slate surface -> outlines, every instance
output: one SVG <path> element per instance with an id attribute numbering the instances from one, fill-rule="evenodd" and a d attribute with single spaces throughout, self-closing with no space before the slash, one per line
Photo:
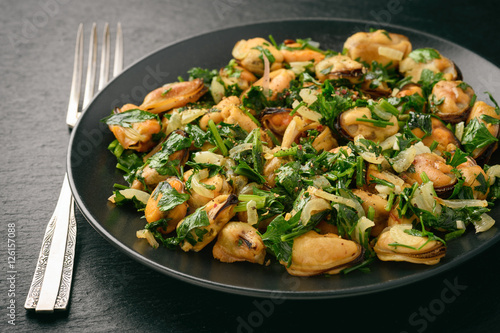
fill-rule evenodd
<path id="1" fill-rule="evenodd" d="M 110 22 L 112 34 L 118 21 L 122 23 L 125 40 L 125 66 L 129 65 L 150 52 L 175 41 L 204 32 L 242 24 L 281 18 L 324 17 L 352 18 L 402 25 L 433 34 L 457 43 L 500 65 L 500 45 L 497 38 L 498 4 L 493 1 L 418 1 L 412 0 L 368 1 L 254 1 L 232 0 L 200 1 L 140 1 L 3 0 L 0 4 L 0 97 L 1 104 L 0 187 L 2 214 L 0 249 L 0 331 L 117 332 L 251 332 L 302 331 L 326 327 L 330 330 L 350 330 L 355 331 L 379 329 L 388 332 L 494 332 L 500 323 L 498 272 L 499 243 L 479 257 L 436 277 L 405 287 L 383 293 L 346 299 L 309 301 L 277 301 L 226 294 L 194 286 L 160 274 L 130 259 L 110 245 L 94 231 L 81 214 L 77 213 L 78 237 L 70 311 L 46 316 L 26 312 L 23 306 L 35 266 L 45 226 L 53 211 L 64 173 L 69 132 L 65 124 L 65 112 L 69 95 L 75 38 L 78 23 L 83 22 L 87 39 L 91 23 L 96 21 L 101 28 L 105 21 Z M 8 224 L 15 225 L 16 281 L 8 280 Z M 488 77 L 488 83 L 498 88 L 500 79 Z M 15 300 L 15 312 L 7 308 Z M 15 326 L 8 323 L 14 317 Z"/>

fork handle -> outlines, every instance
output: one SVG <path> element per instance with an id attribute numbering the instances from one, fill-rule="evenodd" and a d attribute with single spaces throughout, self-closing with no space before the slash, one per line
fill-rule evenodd
<path id="1" fill-rule="evenodd" d="M 76 239 L 76 220 L 74 216 L 74 202 L 66 173 L 64 180 L 55 210 L 47 226 L 32 282 L 25 304 L 25 309 L 35 309 L 36 312 L 52 312 L 55 310 L 65 310 L 69 300 L 69 294 L 71 285 Z"/>

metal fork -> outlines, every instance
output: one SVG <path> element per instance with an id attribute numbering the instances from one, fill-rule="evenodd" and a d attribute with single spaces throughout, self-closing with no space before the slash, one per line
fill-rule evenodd
<path id="1" fill-rule="evenodd" d="M 25 309 L 51 313 L 55 310 L 66 310 L 68 305 L 72 279 L 76 238 L 76 220 L 74 214 L 74 201 L 66 173 L 55 210 L 47 226 L 32 282 L 25 303 Z M 93 23 L 91 32 L 86 79 L 82 108 L 79 108 L 83 61 L 83 24 L 80 24 L 78 29 L 74 60 L 73 77 L 66 121 L 70 129 L 74 127 L 81 113 L 91 100 L 94 94 L 94 87 L 97 64 L 97 30 L 96 23 Z M 100 72 L 98 90 L 102 89 L 108 80 L 110 53 L 110 41 L 109 24 L 105 23 L 101 55 Z M 114 77 L 121 72 L 123 65 L 123 42 L 121 24 L 117 23 L 117 28 L 113 72 Z"/>

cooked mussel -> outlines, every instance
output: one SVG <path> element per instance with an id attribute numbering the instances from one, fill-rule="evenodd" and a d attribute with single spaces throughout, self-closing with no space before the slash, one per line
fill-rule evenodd
<path id="1" fill-rule="evenodd" d="M 440 117 L 444 121 L 454 124 L 466 120 L 470 110 L 470 106 L 471 102 L 474 97 L 474 90 L 467 84 L 462 81 L 440 81 L 435 84 L 429 97 L 429 111 Z"/>
<path id="2" fill-rule="evenodd" d="M 214 257 L 222 262 L 230 263 L 242 261 L 247 261 L 253 263 L 264 264 L 266 253 L 266 249 L 261 237 L 258 233 L 256 229 L 247 223 L 241 222 L 229 222 L 220 231 L 212 251 Z"/>
<path id="3" fill-rule="evenodd" d="M 252 73 L 246 69 L 238 65 L 233 65 L 235 66 L 224 67 L 219 70 L 219 75 L 224 84 L 228 87 L 236 84 L 240 90 L 241 89 L 243 91 L 247 89 L 256 81 L 257 81 L 257 77 Z"/>
<path id="4" fill-rule="evenodd" d="M 239 65 L 258 76 L 262 76 L 264 73 L 264 62 L 263 57 L 266 52 L 269 52 L 272 56 L 273 61 L 270 60 L 270 70 L 273 71 L 283 67 L 283 56 L 280 51 L 275 48 L 272 44 L 263 38 L 258 37 L 250 39 L 237 41 L 232 51 L 232 55 Z M 270 57 L 266 56 L 269 60 Z"/>
<path id="5" fill-rule="evenodd" d="M 453 172 L 453 167 L 445 162 L 447 161 L 442 157 L 433 153 L 423 153 L 416 155 L 411 167 L 400 175 L 400 177 L 410 184 L 416 183 L 421 184 L 423 183 L 422 176 L 425 172 L 426 175 L 433 184 L 435 192 L 440 197 L 445 198 L 452 194 L 457 178 Z"/>
<path id="6" fill-rule="evenodd" d="M 143 168 L 137 171 L 137 177 L 133 182 L 131 188 L 143 190 L 145 186 L 150 190 L 157 186 L 159 182 L 163 181 L 170 177 L 170 174 L 160 171 L 168 162 L 175 161 L 175 168 L 178 173 L 188 160 L 190 147 L 184 148 L 173 152 L 164 150 L 165 147 L 169 146 L 164 144 L 174 135 L 189 137 L 188 133 L 182 130 L 176 130 L 172 132 L 153 149 L 142 158 L 146 164 Z"/>
<path id="7" fill-rule="evenodd" d="M 448 150 L 449 145 L 452 144 L 456 147 L 460 148 L 461 144 L 457 137 L 455 136 L 454 132 L 447 127 L 446 124 L 437 118 L 431 116 L 431 125 L 432 131 L 429 135 L 425 136 L 425 132 L 420 128 L 416 128 L 412 129 L 413 134 L 418 137 L 422 139 L 422 143 L 428 147 L 431 147 L 436 141 L 438 144 L 434 149 L 442 153 Z"/>
<path id="8" fill-rule="evenodd" d="M 194 103 L 209 90 L 205 85 L 202 79 L 198 78 L 190 81 L 179 82 L 167 84 L 159 88 L 158 88 L 147 94 L 139 108 L 146 111 L 158 114 L 172 109 L 185 106 L 189 103 Z"/>
<path id="9" fill-rule="evenodd" d="M 482 101 L 476 101 L 473 106 L 466 121 L 467 125 L 472 119 L 477 118 L 481 122 L 483 122 L 486 127 L 493 137 L 499 138 L 500 134 L 500 125 L 493 123 L 485 121 L 482 117 L 483 115 L 491 117 L 500 120 L 500 115 L 497 114 L 495 108 L 489 105 Z M 471 156 L 481 165 L 487 164 L 492 154 L 496 149 L 498 145 L 498 142 L 495 142 L 490 145 L 473 150 Z"/>
<path id="10" fill-rule="evenodd" d="M 440 54 L 438 50 L 426 48 L 428 49 L 418 49 L 411 52 L 408 57 L 407 57 L 400 62 L 399 71 L 406 77 L 411 77 L 411 82 L 417 83 L 420 81 L 422 72 L 425 69 L 429 70 L 436 74 L 438 73 L 442 73 L 444 79 L 449 81 L 461 79 L 461 74 L 459 77 L 459 71 L 454 62 Z M 426 53 L 432 56 L 420 56 L 421 53 Z"/>
<path id="11" fill-rule="evenodd" d="M 364 69 L 363 65 L 347 56 L 341 55 L 340 54 L 325 59 L 319 62 L 315 67 L 316 76 L 320 82 L 324 82 L 325 80 L 329 80 L 346 79 L 355 84 L 359 83 L 363 77 Z"/>
<path id="12" fill-rule="evenodd" d="M 216 174 L 211 177 L 209 177 L 208 169 L 203 169 L 195 173 L 193 169 L 184 172 L 184 181 L 186 182 L 191 181 L 191 194 L 188 200 L 189 208 L 196 209 L 205 205 L 214 198 L 221 195 L 226 195 L 232 193 L 232 188 L 224 176 L 220 174 Z M 213 188 L 209 190 L 207 187 Z"/>
<path id="13" fill-rule="evenodd" d="M 370 109 L 366 107 L 357 107 L 352 109 L 351 109 L 344 112 L 337 118 L 336 129 L 344 138 L 352 141 L 356 136 L 361 135 L 366 139 L 379 143 L 383 141 L 387 138 L 399 132 L 399 127 L 397 118 L 393 116 L 386 122 L 379 126 L 373 121 Z"/>
<path id="14" fill-rule="evenodd" d="M 364 211 L 368 213 L 370 206 L 374 211 L 374 216 L 373 221 L 375 224 L 371 229 L 371 236 L 375 237 L 379 235 L 387 226 L 387 221 L 389 216 L 389 212 L 385 209 L 387 205 L 387 200 L 376 194 L 370 193 L 360 189 L 352 189 L 352 193 L 358 197 L 362 200 L 362 206 Z"/>
<path id="15" fill-rule="evenodd" d="M 286 268 L 289 274 L 296 276 L 311 276 L 321 274 L 337 274 L 342 270 L 361 261 L 365 252 L 361 245 L 353 241 L 342 238 L 335 234 L 320 234 L 314 231 L 310 231 L 294 239 L 292 250 L 292 255 L 290 267 L 285 262 L 281 262 Z"/>
<path id="16" fill-rule="evenodd" d="M 464 186 L 468 186 L 471 187 L 474 199 L 482 200 L 486 200 L 489 190 L 488 183 L 489 185 L 488 177 L 481 166 L 479 166 L 473 158 L 467 157 L 467 161 L 457 166 L 457 168 L 461 173 L 464 178 Z"/>
<path id="17" fill-rule="evenodd" d="M 260 120 L 262 124 L 265 128 L 270 130 L 273 134 L 282 138 L 290 122 L 292 121 L 293 117 L 290 113 L 291 113 L 292 109 L 288 108 L 274 107 L 266 107 L 260 114 Z"/>
<path id="18" fill-rule="evenodd" d="M 198 241 L 194 244 L 186 240 L 183 240 L 180 245 L 181 249 L 187 252 L 191 250 L 197 252 L 201 250 L 215 238 L 219 232 L 229 221 L 235 214 L 234 207 L 238 202 L 237 195 L 231 194 L 229 195 L 221 195 L 213 199 L 200 209 L 206 211 L 210 225 L 196 227 L 189 231 L 193 237 L 192 238 Z M 183 224 L 186 219 L 183 219 L 177 226 L 178 231 L 183 228 Z"/>
<path id="19" fill-rule="evenodd" d="M 161 132 L 161 123 L 156 119 L 149 119 L 132 123 L 130 126 L 109 125 L 109 128 L 123 147 L 123 148 L 128 149 L 135 150 L 139 152 L 145 152 L 149 150 L 157 144 L 157 141 L 153 140 L 153 136 Z M 122 109 L 115 108 L 115 114 L 121 113 L 127 111 L 129 114 L 142 111 L 136 108 L 127 110 L 122 107 Z"/>
<path id="20" fill-rule="evenodd" d="M 186 216 L 188 206 L 186 202 L 183 202 L 173 207 L 169 207 L 168 200 L 162 200 L 163 196 L 169 194 L 173 188 L 174 190 L 181 194 L 185 193 L 185 185 L 176 177 L 169 177 L 164 181 L 160 182 L 152 193 L 147 203 L 145 210 L 145 217 L 148 223 L 152 223 L 161 219 L 167 219 L 167 228 L 159 228 L 159 231 L 166 234 L 174 230 L 179 222 Z"/>
<path id="21" fill-rule="evenodd" d="M 253 87 L 262 87 L 263 92 L 267 99 L 272 100 L 276 100 L 279 96 L 279 94 L 284 92 L 288 88 L 289 88 L 292 81 L 295 77 L 295 73 L 291 70 L 282 68 L 270 72 L 268 77 L 264 76 L 252 84 Z M 242 93 L 242 100 L 247 97 L 248 90 Z"/>
<path id="22" fill-rule="evenodd" d="M 422 97 L 423 97 L 423 91 L 421 86 L 417 84 L 413 83 L 409 83 L 405 85 L 397 92 L 396 97 L 401 98 L 401 97 L 410 96 L 417 94 Z"/>
<path id="23" fill-rule="evenodd" d="M 284 46 L 280 50 L 284 58 L 284 62 L 288 63 L 288 64 L 296 62 L 303 62 L 312 61 L 316 63 L 324 59 L 325 55 L 322 53 L 303 46 L 303 45 L 293 40 L 284 40 Z"/>
<path id="24" fill-rule="evenodd" d="M 386 228 L 380 235 L 374 247 L 376 253 L 378 258 L 383 261 L 403 261 L 420 264 L 433 265 L 439 263 L 440 259 L 446 255 L 446 248 L 443 243 L 437 240 L 432 240 L 427 237 L 411 235 L 404 230 L 412 230 L 412 224 L 397 224 L 390 227 Z"/>
<path id="25" fill-rule="evenodd" d="M 348 38 L 344 43 L 344 47 L 347 51 L 347 55 L 353 59 L 360 59 L 369 64 L 375 61 L 385 66 L 397 67 L 400 61 L 408 55 L 412 49 L 412 45 L 407 37 L 399 34 L 389 33 L 384 30 L 377 30 L 372 32 L 358 32 Z"/>

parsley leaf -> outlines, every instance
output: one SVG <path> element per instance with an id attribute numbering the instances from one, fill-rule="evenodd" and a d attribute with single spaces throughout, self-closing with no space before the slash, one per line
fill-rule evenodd
<path id="1" fill-rule="evenodd" d="M 190 198 L 190 195 L 186 193 L 180 193 L 174 188 L 166 181 L 161 181 L 152 193 L 152 197 L 156 200 L 160 194 L 162 195 L 160 199 L 157 204 L 160 211 L 168 211 L 185 202 Z"/>
<path id="2" fill-rule="evenodd" d="M 111 115 L 100 120 L 108 125 L 114 125 L 123 127 L 128 128 L 132 127 L 132 123 L 138 123 L 143 122 L 147 120 L 156 119 L 159 121 L 158 115 L 145 111 L 138 109 L 134 109 Z"/>
<path id="3" fill-rule="evenodd" d="M 419 49 L 413 50 L 408 56 L 414 60 L 416 62 L 423 63 L 427 63 L 433 60 L 434 59 L 440 59 L 441 57 L 439 53 L 439 52 L 434 49 L 430 48 L 421 48 Z"/>
<path id="4" fill-rule="evenodd" d="M 472 153 L 476 149 L 485 147 L 494 142 L 499 141 L 489 132 L 484 123 L 477 118 L 473 118 L 465 128 L 462 140 L 462 144 L 464 148 L 466 153 Z"/>

